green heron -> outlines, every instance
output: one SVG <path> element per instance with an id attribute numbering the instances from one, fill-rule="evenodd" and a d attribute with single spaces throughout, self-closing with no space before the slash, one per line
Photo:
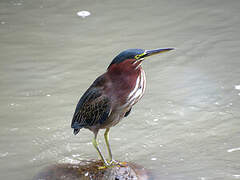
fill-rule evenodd
<path id="1" fill-rule="evenodd" d="M 75 135 L 79 132 L 81 128 L 86 128 L 92 131 L 94 135 L 92 142 L 106 167 L 119 163 L 113 160 L 112 154 L 109 142 L 109 129 L 119 123 L 121 119 L 128 116 L 131 111 L 133 105 L 137 103 L 144 94 L 146 81 L 144 71 L 141 66 L 144 59 L 149 56 L 173 50 L 173 48 L 165 48 L 163 49 L 146 50 L 140 49 L 129 49 L 122 52 L 114 58 L 108 67 L 106 72 L 97 78 L 80 99 L 77 105 L 72 121 L 71 126 L 74 130 L 73 132 Z M 97 141 L 97 135 L 100 129 L 106 129 L 104 135 L 110 160 L 108 162 L 102 154 Z"/>

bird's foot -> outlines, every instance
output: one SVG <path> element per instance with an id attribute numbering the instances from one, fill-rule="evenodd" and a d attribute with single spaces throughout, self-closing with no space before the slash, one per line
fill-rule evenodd
<path id="1" fill-rule="evenodd" d="M 103 161 L 103 166 L 99 166 L 98 169 L 101 170 L 112 167 L 112 166 L 109 162 L 105 161 L 104 163 Z"/>
<path id="2" fill-rule="evenodd" d="M 100 170 L 107 169 L 109 167 L 105 165 L 103 166 L 99 166 L 98 169 Z"/>
<path id="3" fill-rule="evenodd" d="M 127 166 L 127 162 L 120 162 L 115 160 L 111 160 L 110 163 L 110 164 L 114 166 L 125 167 Z"/>
<path id="4" fill-rule="evenodd" d="M 115 160 L 111 160 L 111 161 L 104 162 L 104 165 L 97 168 L 100 170 L 108 168 L 119 167 L 126 167 L 128 165 L 127 162 L 119 162 Z"/>

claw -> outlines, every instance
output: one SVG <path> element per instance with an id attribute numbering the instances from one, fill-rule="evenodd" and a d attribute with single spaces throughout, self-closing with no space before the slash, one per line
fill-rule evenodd
<path id="1" fill-rule="evenodd" d="M 112 167 L 112 164 L 110 162 L 106 161 L 104 161 L 103 164 L 103 166 L 99 166 L 98 169 L 101 170 L 106 169 Z"/>
<path id="2" fill-rule="evenodd" d="M 107 161 L 103 163 L 103 166 L 99 166 L 98 169 L 101 170 L 109 168 L 118 167 L 124 167 L 128 166 L 127 162 L 120 162 L 113 160 L 109 161 Z"/>
<path id="3" fill-rule="evenodd" d="M 127 162 L 119 162 L 119 164 L 121 167 L 125 167 L 128 166 Z"/>
<path id="4" fill-rule="evenodd" d="M 127 162 L 119 162 L 115 160 L 111 160 L 109 163 L 114 166 L 122 167 L 126 167 L 127 166 Z"/>
<path id="5" fill-rule="evenodd" d="M 102 170 L 108 168 L 107 166 L 102 166 L 98 167 L 98 170 Z"/>
<path id="6" fill-rule="evenodd" d="M 127 162 L 120 162 L 113 160 L 105 162 L 104 161 L 104 165 L 103 166 L 99 166 L 98 169 L 101 170 L 109 168 L 118 167 L 126 167 L 128 165 Z"/>
<path id="7" fill-rule="evenodd" d="M 109 163 L 104 163 L 104 165 L 103 166 L 99 166 L 98 169 L 101 170 L 109 168 L 114 167 L 114 165 Z"/>

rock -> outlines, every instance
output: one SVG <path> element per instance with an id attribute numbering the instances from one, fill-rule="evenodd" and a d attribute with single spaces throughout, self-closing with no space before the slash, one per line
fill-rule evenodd
<path id="1" fill-rule="evenodd" d="M 152 180 L 152 178 L 147 170 L 140 166 L 133 163 L 127 163 L 127 165 L 123 167 L 115 166 L 110 168 L 100 169 L 98 168 L 103 166 L 103 163 L 100 161 L 82 161 L 78 164 L 58 164 L 52 165 L 46 168 L 34 177 L 33 180 Z"/>

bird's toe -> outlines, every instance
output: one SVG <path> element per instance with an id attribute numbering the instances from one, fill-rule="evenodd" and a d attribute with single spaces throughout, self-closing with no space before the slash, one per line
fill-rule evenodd
<path id="1" fill-rule="evenodd" d="M 111 160 L 110 163 L 112 166 L 126 167 L 127 166 L 127 162 L 120 162 L 115 160 Z"/>

